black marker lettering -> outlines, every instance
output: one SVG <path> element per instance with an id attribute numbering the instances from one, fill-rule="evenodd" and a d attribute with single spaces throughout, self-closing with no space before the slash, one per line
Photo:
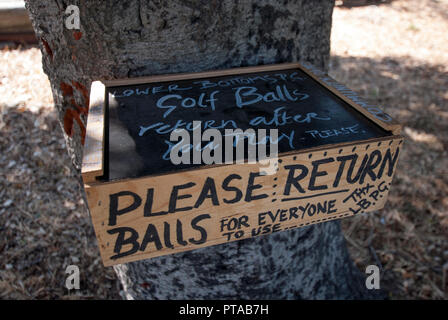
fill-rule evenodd
<path id="1" fill-rule="evenodd" d="M 161 250 L 163 246 L 162 245 L 161 241 L 156 228 L 153 224 L 148 224 L 148 226 L 143 239 L 140 247 L 140 251 L 145 251 L 146 248 L 148 243 L 153 242 L 157 250 Z"/>
<path id="2" fill-rule="evenodd" d="M 151 188 L 147 190 L 147 196 L 144 208 L 144 216 L 147 217 L 154 216 L 158 216 L 168 214 L 168 212 L 166 211 L 162 211 L 154 213 L 152 213 L 152 208 L 154 196 L 154 190 L 155 189 Z"/>
<path id="3" fill-rule="evenodd" d="M 200 239 L 198 240 L 193 239 L 195 238 L 191 238 L 189 239 L 190 243 L 192 243 L 198 245 L 206 242 L 207 238 L 207 231 L 202 227 L 198 225 L 199 222 L 205 219 L 209 219 L 211 218 L 209 214 L 203 214 L 196 217 L 191 221 L 191 225 L 193 229 L 199 231 L 201 235 Z"/>
<path id="4" fill-rule="evenodd" d="M 261 184 L 254 184 L 254 182 L 255 178 L 260 176 L 262 175 L 258 172 L 251 172 L 249 176 L 249 179 L 246 192 L 245 201 L 248 202 L 265 198 L 269 197 L 268 196 L 267 194 L 261 194 L 254 196 L 252 194 L 253 190 L 259 189 L 263 187 Z"/>
<path id="5" fill-rule="evenodd" d="M 208 176 L 204 184 L 201 192 L 194 206 L 196 208 L 197 208 L 203 203 L 206 198 L 208 198 L 212 199 L 212 202 L 214 206 L 219 206 L 219 202 L 216 188 L 215 183 L 213 179 L 209 177 Z"/>
<path id="6" fill-rule="evenodd" d="M 328 188 L 328 186 L 326 185 L 315 186 L 316 178 L 320 176 L 324 176 L 328 175 L 327 171 L 318 171 L 318 169 L 319 165 L 327 163 L 335 162 L 334 158 L 326 158 L 328 159 L 323 159 L 314 161 L 312 162 L 313 168 L 309 182 L 309 184 L 308 189 L 312 191 L 317 190 L 323 190 Z"/>
<path id="7" fill-rule="evenodd" d="M 136 209 L 141 205 L 142 199 L 137 194 L 130 191 L 123 191 L 113 194 L 112 193 L 109 197 L 110 201 L 109 210 L 109 226 L 113 226 L 116 225 L 116 220 L 118 215 L 121 215 L 127 213 Z M 133 200 L 132 204 L 127 207 L 122 209 L 118 209 L 118 205 L 119 203 L 118 199 L 121 197 L 125 197 L 126 196 L 130 196 L 134 199 Z"/>
<path id="8" fill-rule="evenodd" d="M 166 247 L 171 249 L 174 248 L 173 244 L 171 243 L 170 234 L 170 224 L 168 222 L 164 222 L 164 242 Z"/>
<path id="9" fill-rule="evenodd" d="M 242 198 L 243 194 L 241 190 L 239 188 L 230 186 L 229 185 L 230 182 L 235 179 L 241 180 L 242 178 L 240 175 L 236 174 L 231 174 L 225 178 L 222 184 L 222 186 L 223 190 L 227 191 L 231 191 L 235 192 L 235 196 L 234 198 L 229 200 L 227 199 L 223 199 L 224 203 L 230 204 L 233 203 L 239 202 Z"/>
<path id="10" fill-rule="evenodd" d="M 195 184 L 194 182 L 190 182 L 182 185 L 178 185 L 173 187 L 170 198 L 169 205 L 169 212 L 172 213 L 182 211 L 187 211 L 192 209 L 192 207 L 191 206 L 180 208 L 176 208 L 177 202 L 177 200 L 189 198 L 193 196 L 191 194 L 179 195 L 178 196 L 178 191 L 184 189 L 190 188 L 194 186 Z"/>
<path id="11" fill-rule="evenodd" d="M 351 184 L 353 184 L 357 182 L 363 171 L 365 166 L 368 159 L 368 155 L 365 155 L 360 166 L 356 175 L 353 179 L 352 177 L 353 171 L 357 161 L 356 161 L 358 157 L 357 155 L 353 155 L 354 157 L 351 162 L 350 166 L 347 173 L 347 182 Z"/>
<path id="12" fill-rule="evenodd" d="M 392 176 L 395 165 L 397 161 L 399 152 L 398 146 L 392 159 L 391 149 L 387 149 L 387 150 L 377 176 L 379 180 L 382 176 L 384 172 L 387 163 L 388 165 L 388 169 L 387 174 L 390 178 Z"/>
<path id="13" fill-rule="evenodd" d="M 127 256 L 137 252 L 139 247 L 139 243 L 137 242 L 138 238 L 138 234 L 133 228 L 125 227 L 119 227 L 106 231 L 112 235 L 118 233 L 113 252 L 117 254 L 109 258 L 113 260 Z M 132 248 L 125 252 L 121 252 L 123 246 L 128 244 L 132 244 Z M 125 238 L 126 231 L 130 233 L 130 236 L 127 238 Z"/>
<path id="14" fill-rule="evenodd" d="M 189 244 L 183 239 L 182 222 L 179 220 L 177 220 L 176 227 L 176 228 L 177 241 L 180 245 L 185 246 Z"/>
<path id="15" fill-rule="evenodd" d="M 338 187 L 341 177 L 345 167 L 345 163 L 349 160 L 357 159 L 355 158 L 358 156 L 354 155 L 349 155 L 347 156 L 343 156 L 337 157 L 337 161 L 340 162 L 339 166 L 333 185 L 334 188 Z"/>
<path id="16" fill-rule="evenodd" d="M 291 190 L 291 185 L 292 185 L 301 193 L 305 193 L 305 190 L 300 186 L 299 181 L 306 177 L 308 173 L 308 170 L 306 166 L 298 164 L 299 165 L 289 165 L 284 167 L 284 168 L 289 170 L 287 181 L 285 185 L 284 193 L 282 194 L 287 195 L 289 195 Z M 301 169 L 301 173 L 296 177 L 294 177 L 295 170 L 298 170 L 296 169 Z"/>
<path id="17" fill-rule="evenodd" d="M 380 163 L 382 158 L 381 153 L 379 150 L 374 150 L 370 155 L 369 160 L 360 178 L 359 183 L 363 185 L 365 177 L 368 174 L 373 182 L 376 180 L 376 175 L 374 171 L 372 170 L 375 169 Z"/>

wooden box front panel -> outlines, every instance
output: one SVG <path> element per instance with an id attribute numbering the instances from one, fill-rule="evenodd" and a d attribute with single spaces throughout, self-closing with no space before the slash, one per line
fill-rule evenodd
<path id="1" fill-rule="evenodd" d="M 377 139 L 361 144 L 351 144 L 280 157 L 278 163 L 278 171 L 272 175 L 260 175 L 259 164 L 241 164 L 220 166 L 158 176 L 95 185 L 87 188 L 88 201 L 103 260 L 106 266 L 189 250 L 271 233 L 353 215 L 382 208 L 387 197 L 402 141 L 400 136 L 386 139 Z"/>

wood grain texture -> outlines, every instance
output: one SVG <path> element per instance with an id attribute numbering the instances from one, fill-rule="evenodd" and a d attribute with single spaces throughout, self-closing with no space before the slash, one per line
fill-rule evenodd
<path id="1" fill-rule="evenodd" d="M 273 175 L 259 176 L 251 183 L 259 186 L 252 193 L 252 197 L 267 196 L 261 199 L 247 201 L 247 192 L 251 173 L 259 173 L 261 164 L 247 164 L 226 165 L 152 177 L 126 180 L 121 182 L 99 183 L 92 185 L 86 189 L 93 222 L 98 239 L 103 261 L 106 266 L 180 252 L 252 237 L 261 226 L 260 235 L 264 232 L 281 231 L 342 218 L 357 214 L 381 209 L 384 205 L 392 179 L 402 137 L 394 136 L 357 144 L 338 146 L 280 156 L 278 163 L 278 171 Z M 131 191 L 141 199 L 140 205 L 130 212 L 116 216 L 116 223 L 110 224 L 111 195 Z M 120 258 L 110 259 L 117 254 L 117 232 L 121 228 L 130 228 L 135 231 L 140 248 L 133 253 Z M 342 170 L 342 177 L 335 188 L 334 183 L 341 166 L 341 157 L 355 155 L 358 161 L 349 175 L 353 177 L 371 162 L 381 159 L 372 170 L 377 175 L 374 177 L 362 172 L 356 182 L 349 183 L 344 177 L 349 169 L 349 161 Z M 285 195 L 289 171 L 288 166 L 298 164 L 309 168 L 309 174 L 299 182 L 304 189 L 304 194 L 293 188 L 289 195 Z M 188 184 L 193 185 L 181 191 L 181 195 L 191 195 L 187 198 L 180 197 L 175 206 L 190 209 L 177 212 L 169 212 L 170 195 L 174 187 Z M 232 174 L 242 178 L 233 180 L 232 186 L 242 191 L 243 197 L 234 203 L 225 203 L 224 198 L 228 200 L 234 196 L 233 192 L 223 190 L 223 181 Z M 216 199 L 212 199 L 211 194 L 198 205 L 198 195 L 202 193 L 206 181 L 211 179 L 216 190 Z M 318 171 L 326 172 L 311 184 L 310 177 L 315 164 L 323 159 L 333 159 L 319 167 Z M 148 217 L 148 210 L 148 192 L 151 188 L 155 197 L 151 207 L 151 212 L 167 212 L 160 215 Z M 221 230 L 223 221 L 230 222 L 243 221 L 241 228 Z M 120 210 L 132 205 L 133 201 L 132 197 L 124 196 L 118 201 Z M 142 249 L 142 241 L 148 233 L 150 223 L 157 231 L 151 233 L 151 241 Z M 183 225 L 182 238 L 186 243 L 180 243 L 176 238 L 177 220 Z M 200 224 L 200 228 L 194 226 L 193 219 L 208 216 Z M 205 230 L 207 239 L 202 243 L 195 244 L 201 239 L 201 227 Z M 244 232 L 238 237 L 227 235 L 225 231 Z M 322 190 L 310 190 L 310 184 L 322 186 Z M 125 245 L 119 249 L 123 253 L 130 249 L 132 245 Z M 303 212 L 299 207 L 305 208 L 308 204 L 308 210 Z M 387 151 L 392 158 L 385 160 Z M 170 233 L 166 242 L 165 231 Z M 132 237 L 129 233 L 123 235 L 127 238 Z M 155 246 L 160 240 L 160 248 Z M 167 247 L 167 243 L 171 243 L 173 247 Z M 364 157 L 369 160 L 361 162 Z M 154 234 L 158 240 L 154 241 Z M 193 243 L 187 239 L 194 239 Z M 296 176 L 302 171 L 298 170 Z"/>
<path id="2" fill-rule="evenodd" d="M 103 175 L 104 163 L 104 150 L 105 128 L 105 87 L 103 83 L 99 81 L 92 82 L 90 93 L 90 101 L 86 132 L 86 139 L 83 151 L 82 169 L 81 171 L 83 180 L 85 184 L 95 181 L 96 177 Z"/>

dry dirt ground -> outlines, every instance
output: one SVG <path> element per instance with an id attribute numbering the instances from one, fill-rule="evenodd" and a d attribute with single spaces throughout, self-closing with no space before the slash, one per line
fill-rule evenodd
<path id="1" fill-rule="evenodd" d="M 448 298 L 448 87 L 448 1 L 418 0 L 406 0 L 375 6 L 367 6 L 348 9 L 340 7 L 333 12 L 332 55 L 330 73 L 333 77 L 382 107 L 387 112 L 404 125 L 403 133 L 406 139 L 401 154 L 397 171 L 386 207 L 378 213 L 355 217 L 342 221 L 352 257 L 363 271 L 366 265 L 373 264 L 382 266 L 382 285 L 390 291 L 391 298 L 442 299 Z"/>
<path id="2" fill-rule="evenodd" d="M 371 263 L 381 267 L 381 287 L 388 290 L 391 299 L 446 299 L 448 295 L 448 38 L 448 0 L 397 0 L 374 6 L 369 5 L 347 8 L 354 1 L 338 1 L 333 16 L 331 76 L 378 104 L 404 125 L 403 133 L 406 139 L 388 202 L 382 211 L 344 219 L 342 223 L 352 257 L 362 271 Z M 41 55 L 36 47 L 9 47 L 3 43 L 0 56 L 0 299 L 39 298 L 108 298 L 119 299 L 120 288 L 113 270 L 102 266 L 88 214 L 84 207 L 78 184 L 66 153 L 64 139 L 53 108 L 49 82 L 41 70 Z M 71 264 L 79 265 L 81 272 L 81 290 L 69 293 L 65 286 L 65 267 Z"/>

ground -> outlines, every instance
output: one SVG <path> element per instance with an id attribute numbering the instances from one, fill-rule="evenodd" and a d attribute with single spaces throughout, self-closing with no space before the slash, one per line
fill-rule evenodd
<path id="1" fill-rule="evenodd" d="M 405 142 L 387 204 L 383 210 L 341 220 L 352 258 L 363 272 L 370 263 L 381 267 L 381 286 L 388 291 L 391 299 L 448 299 L 448 45 L 446 33 L 448 29 L 448 0 L 406 0 L 386 1 L 379 5 L 366 5 L 348 8 L 349 4 L 357 1 L 338 1 L 333 16 L 332 45 L 330 68 L 330 75 L 383 108 L 404 126 Z M 41 68 L 41 54 L 37 47 L 2 44 L 0 52 L 0 232 L 0 299 L 33 298 L 108 298 L 119 299 L 120 286 L 112 269 L 102 267 L 93 230 L 81 196 L 77 180 L 65 149 L 65 141 L 52 104 L 50 85 Z M 81 272 L 81 290 L 69 292 L 65 287 L 65 267 L 71 264 L 79 265 Z M 376 1 L 358 1 L 370 4 Z"/>

